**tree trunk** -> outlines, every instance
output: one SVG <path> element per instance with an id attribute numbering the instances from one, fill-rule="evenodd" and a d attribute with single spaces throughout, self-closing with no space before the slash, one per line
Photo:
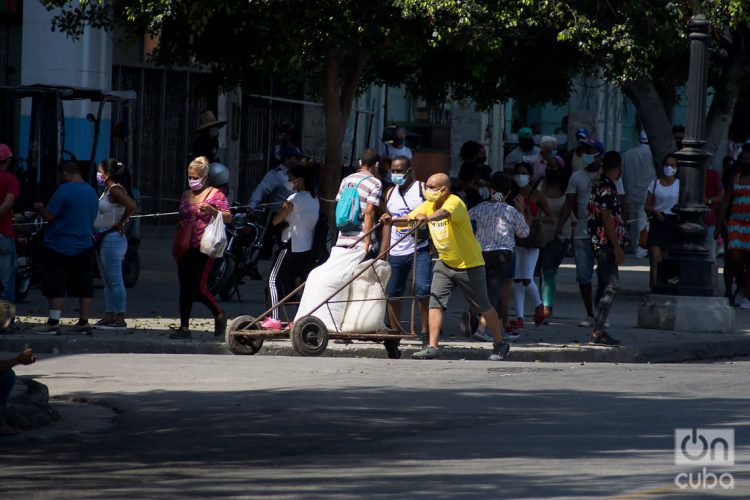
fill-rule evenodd
<path id="1" fill-rule="evenodd" d="M 671 127 L 671 119 L 668 114 L 661 98 L 652 82 L 648 80 L 640 80 L 638 81 L 629 81 L 622 84 L 622 91 L 629 98 L 636 108 L 639 119 L 645 130 L 649 140 L 649 144 L 654 160 L 659 164 L 666 155 L 675 151 L 676 147 Z"/>
<path id="2" fill-rule="evenodd" d="M 364 52 L 346 61 L 342 69 L 342 63 L 334 53 L 330 53 L 327 59 L 322 92 L 325 129 L 325 166 L 321 177 L 320 196 L 326 199 L 333 200 L 337 194 L 341 179 L 342 159 L 342 145 L 349 119 L 368 53 Z M 323 202 L 324 211 L 330 222 L 332 222 L 336 204 Z M 332 235 L 335 235 L 335 227 L 332 223 Z"/>

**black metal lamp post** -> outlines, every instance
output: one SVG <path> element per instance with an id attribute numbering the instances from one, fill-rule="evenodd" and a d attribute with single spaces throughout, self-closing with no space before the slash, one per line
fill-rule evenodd
<path id="1" fill-rule="evenodd" d="M 677 151 L 680 185 L 678 204 L 673 210 L 679 217 L 672 245 L 669 249 L 669 256 L 659 264 L 654 292 L 667 295 L 713 296 L 712 264 L 708 259 L 708 252 L 704 246 L 706 231 L 702 218 L 709 210 L 704 201 L 705 168 L 712 155 L 705 150 L 705 126 L 708 60 L 708 37 L 709 23 L 701 12 L 691 18 L 689 23 L 690 52 L 687 119 L 683 150 Z"/>

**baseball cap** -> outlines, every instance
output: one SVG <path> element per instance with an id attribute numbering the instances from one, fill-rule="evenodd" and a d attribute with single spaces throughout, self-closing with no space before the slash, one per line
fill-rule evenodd
<path id="1" fill-rule="evenodd" d="M 14 156 L 13 155 L 13 154 L 10 148 L 10 147 L 5 144 L 0 143 L 0 161 L 4 161 Z"/>
<path id="2" fill-rule="evenodd" d="M 584 140 L 589 138 L 590 134 L 588 129 L 585 127 L 580 127 L 576 132 L 576 138 L 580 140 Z"/>
<path id="3" fill-rule="evenodd" d="M 304 157 L 304 154 L 300 148 L 296 146 L 287 146 L 280 149 L 279 155 L 281 158 L 290 157 Z"/>
<path id="4" fill-rule="evenodd" d="M 604 144 L 601 142 L 592 138 L 590 138 L 583 141 L 579 141 L 579 143 L 593 148 L 597 150 L 599 154 L 603 154 L 605 149 Z"/>
<path id="5" fill-rule="evenodd" d="M 518 132 L 518 138 L 520 139 L 528 137 L 533 137 L 533 133 L 531 129 L 527 127 L 523 127 L 525 128 L 521 128 Z"/>

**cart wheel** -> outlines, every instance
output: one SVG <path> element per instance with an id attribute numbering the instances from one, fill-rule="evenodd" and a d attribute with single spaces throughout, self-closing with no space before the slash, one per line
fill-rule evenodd
<path id="1" fill-rule="evenodd" d="M 320 356 L 326 349 L 328 341 L 328 332 L 324 323 L 316 317 L 312 316 L 306 316 L 294 322 L 293 328 L 291 332 L 291 340 L 293 348 L 302 356 Z"/>
<path id="2" fill-rule="evenodd" d="M 225 338 L 226 344 L 232 353 L 238 355 L 254 355 L 261 349 L 263 342 L 263 338 L 252 338 L 244 336 L 235 336 L 231 333 L 241 330 L 245 330 L 256 319 L 251 316 L 244 315 L 236 318 L 232 321 L 226 330 Z M 261 330 L 260 324 L 254 324 L 252 330 Z"/>

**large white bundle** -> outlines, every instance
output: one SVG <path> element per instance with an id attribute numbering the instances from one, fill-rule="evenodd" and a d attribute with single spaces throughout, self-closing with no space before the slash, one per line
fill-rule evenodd
<path id="1" fill-rule="evenodd" d="M 381 259 L 373 264 L 373 260 L 369 260 L 357 265 L 354 269 L 354 276 L 365 268 L 372 265 L 366 272 L 353 281 L 349 290 L 349 300 L 344 317 L 342 331 L 347 332 L 374 332 L 385 328 L 384 319 L 386 308 L 385 289 L 391 273 L 391 266 Z"/>
<path id="2" fill-rule="evenodd" d="M 349 249 L 338 247 L 332 247 L 330 256 L 327 261 L 311 271 L 308 276 L 296 316 L 295 321 L 304 316 L 311 315 L 318 317 L 331 332 L 336 331 L 337 327 L 340 331 L 346 309 L 346 302 L 349 297 L 349 285 L 329 300 L 335 303 L 324 305 L 315 311 L 312 310 L 345 283 L 354 275 L 354 268 L 364 257 L 364 250 L 355 248 Z"/>

